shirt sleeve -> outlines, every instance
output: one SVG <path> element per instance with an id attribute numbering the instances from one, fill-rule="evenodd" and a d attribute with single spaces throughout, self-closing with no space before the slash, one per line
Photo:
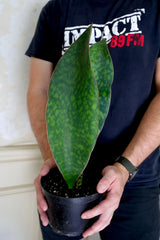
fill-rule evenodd
<path id="1" fill-rule="evenodd" d="M 59 57 L 57 56 L 60 51 L 61 50 L 57 51 L 56 41 L 58 41 L 56 39 L 58 35 L 57 30 L 58 32 L 59 16 L 59 11 L 57 7 L 56 1 L 49 1 L 43 8 L 41 11 L 37 24 L 35 32 L 31 42 L 25 54 L 30 57 L 34 57 L 42 59 L 48 61 L 53 62 L 54 66 L 55 65 Z"/>

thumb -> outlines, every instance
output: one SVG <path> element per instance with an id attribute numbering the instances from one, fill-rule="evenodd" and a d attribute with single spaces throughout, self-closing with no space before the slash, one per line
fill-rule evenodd
<path id="1" fill-rule="evenodd" d="M 110 167 L 106 167 L 102 172 L 103 177 L 101 178 L 97 185 L 97 190 L 99 193 L 103 193 L 110 190 L 111 184 L 113 183 L 114 179 L 113 175 L 111 174 L 112 172 L 110 171 Z"/>
<path id="2" fill-rule="evenodd" d="M 109 189 L 110 185 L 110 184 L 107 178 L 103 177 L 99 182 L 97 186 L 97 192 L 99 193 L 103 193 L 107 191 Z"/>

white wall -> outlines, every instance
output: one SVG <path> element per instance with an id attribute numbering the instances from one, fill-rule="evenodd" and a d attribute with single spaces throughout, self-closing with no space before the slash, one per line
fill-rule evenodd
<path id="1" fill-rule="evenodd" d="M 26 95 L 29 79 L 29 58 L 24 55 L 25 52 L 33 35 L 35 27 L 40 10 L 47 0 L 0 0 L 0 215 L 0 239 L 5 240 L 40 240 L 41 236 L 38 222 L 36 204 L 36 198 L 33 183 L 33 181 L 39 171 L 42 161 L 40 152 L 38 148 L 29 123 L 26 104 Z"/>
<path id="2" fill-rule="evenodd" d="M 32 133 L 29 122 L 27 113 L 26 100 L 26 93 L 28 85 L 29 67 L 29 58 L 24 55 L 33 35 L 38 16 L 42 6 L 48 1 L 46 0 L 0 0 L 0 69 L 0 146 L 13 145 L 20 144 L 32 143 L 36 143 Z"/>

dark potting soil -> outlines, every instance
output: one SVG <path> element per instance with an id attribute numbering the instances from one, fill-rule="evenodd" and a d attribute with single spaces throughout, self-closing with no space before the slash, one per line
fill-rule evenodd
<path id="1" fill-rule="evenodd" d="M 90 174 L 84 174 L 83 179 L 82 185 L 80 187 L 79 183 L 77 186 L 76 183 L 73 189 L 68 189 L 68 187 L 64 179 L 58 169 L 59 168 L 55 168 L 51 170 L 48 175 L 42 178 L 41 181 L 43 188 L 50 193 L 55 195 L 68 198 L 83 197 L 88 196 L 92 194 L 96 193 L 96 186 L 98 182 L 98 175 L 96 178 L 95 175 L 91 176 Z"/>

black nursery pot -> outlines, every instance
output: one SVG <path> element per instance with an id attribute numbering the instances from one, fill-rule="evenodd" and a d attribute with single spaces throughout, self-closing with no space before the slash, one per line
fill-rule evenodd
<path id="1" fill-rule="evenodd" d="M 100 194 L 96 193 L 83 197 L 64 197 L 55 195 L 47 190 L 45 188 L 45 182 L 47 181 L 48 175 L 44 177 L 42 177 L 41 182 L 42 190 L 47 202 L 48 206 L 47 214 L 49 219 L 49 223 L 50 225 L 56 233 L 70 237 L 80 236 L 84 231 L 86 229 L 90 226 L 95 222 L 95 218 L 89 220 L 87 219 L 81 219 L 81 215 L 84 211 L 92 208 L 99 203 Z M 55 169 L 51 170 L 55 172 Z"/>

